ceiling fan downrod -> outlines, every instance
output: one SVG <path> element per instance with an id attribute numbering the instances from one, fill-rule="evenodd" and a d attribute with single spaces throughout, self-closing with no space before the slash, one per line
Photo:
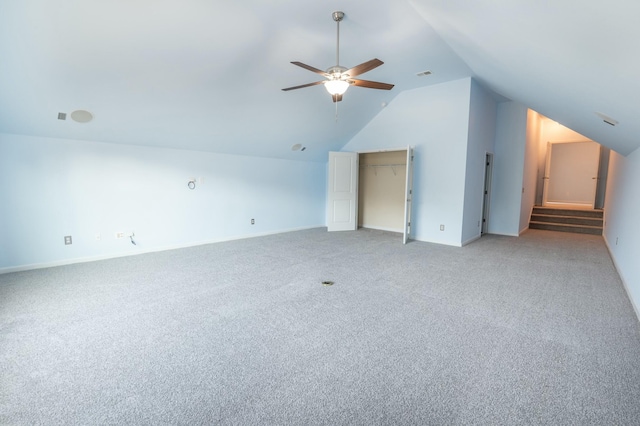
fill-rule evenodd
<path id="1" fill-rule="evenodd" d="M 340 29 L 340 23 L 343 19 L 344 17 L 344 13 L 340 11 L 332 12 L 332 16 L 333 20 L 337 23 L 337 33 L 336 54 L 336 66 L 338 67 L 340 66 L 339 61 L 339 51 Z"/>

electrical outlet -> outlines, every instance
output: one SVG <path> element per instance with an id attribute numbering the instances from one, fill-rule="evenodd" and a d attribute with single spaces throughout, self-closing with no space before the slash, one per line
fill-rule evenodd
<path id="1" fill-rule="evenodd" d="M 95 239 L 97 240 L 101 240 L 101 235 L 102 234 L 98 233 L 96 234 L 95 235 Z"/>
<path id="2" fill-rule="evenodd" d="M 445 226 L 446 225 L 442 224 L 440 226 L 440 231 L 444 231 L 445 230 Z"/>
<path id="3" fill-rule="evenodd" d="M 123 232 L 118 232 L 115 234 L 115 238 L 118 239 L 126 238 L 125 237 L 125 233 Z"/>
<path id="4" fill-rule="evenodd" d="M 251 225 L 254 225 L 255 223 L 255 219 L 252 218 L 251 221 Z"/>
<path id="5" fill-rule="evenodd" d="M 65 235 L 64 240 L 65 245 L 71 245 L 72 243 L 72 236 L 66 236 Z"/>

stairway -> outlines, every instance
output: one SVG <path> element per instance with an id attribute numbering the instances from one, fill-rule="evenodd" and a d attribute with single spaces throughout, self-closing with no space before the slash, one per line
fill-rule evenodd
<path id="1" fill-rule="evenodd" d="M 569 208 L 555 208 L 535 206 L 533 209 L 530 220 L 529 228 L 547 230 L 597 235 L 602 235 L 603 227 L 603 210 L 567 209 Z"/>

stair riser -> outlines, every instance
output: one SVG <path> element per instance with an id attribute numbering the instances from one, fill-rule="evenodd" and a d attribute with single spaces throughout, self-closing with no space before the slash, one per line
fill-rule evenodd
<path id="1" fill-rule="evenodd" d="M 603 211 L 583 210 L 554 209 L 534 207 L 532 213 L 535 214 L 553 215 L 566 216 L 585 217 L 592 218 L 603 218 Z"/>
<path id="2" fill-rule="evenodd" d="M 532 214 L 531 221 L 544 222 L 548 223 L 561 224 L 568 224 L 581 225 L 601 227 L 603 226 L 603 220 L 594 218 L 574 217 L 565 217 L 547 216 Z"/>
<path id="3" fill-rule="evenodd" d="M 543 224 L 537 223 L 530 223 L 529 228 L 532 229 L 546 230 L 564 232 L 576 233 L 596 235 L 602 235 L 602 228 L 594 228 L 578 227 L 574 226 L 570 227 L 559 225 L 547 223 Z"/>

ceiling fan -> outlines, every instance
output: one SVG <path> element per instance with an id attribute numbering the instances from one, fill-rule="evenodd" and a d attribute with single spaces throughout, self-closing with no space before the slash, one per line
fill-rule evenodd
<path id="1" fill-rule="evenodd" d="M 350 85 L 376 89 L 387 90 L 393 89 L 394 85 L 390 84 L 352 78 L 367 72 L 383 64 L 383 62 L 376 58 L 368 61 L 349 69 L 339 65 L 339 25 L 344 17 L 344 12 L 337 11 L 332 14 L 333 19 L 337 24 L 336 65 L 331 67 L 324 71 L 300 62 L 294 61 L 290 63 L 324 76 L 326 80 L 285 88 L 281 90 L 286 91 L 293 90 L 323 84 L 332 97 L 333 102 L 339 102 Z"/>

